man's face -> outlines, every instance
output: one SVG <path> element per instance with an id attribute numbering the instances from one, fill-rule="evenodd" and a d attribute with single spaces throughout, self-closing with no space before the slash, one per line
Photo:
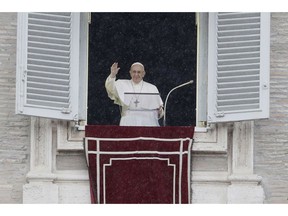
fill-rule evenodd
<path id="1" fill-rule="evenodd" d="M 143 78 L 145 74 L 144 68 L 140 65 L 135 65 L 131 67 L 130 72 L 131 77 L 134 83 L 139 83 Z"/>

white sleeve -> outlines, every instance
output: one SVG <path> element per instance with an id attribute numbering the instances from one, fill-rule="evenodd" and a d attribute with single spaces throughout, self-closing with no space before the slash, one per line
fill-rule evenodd
<path id="1" fill-rule="evenodd" d="M 116 89 L 115 85 L 116 77 L 115 78 L 111 78 L 111 76 L 109 75 L 106 80 L 105 83 L 105 87 L 107 91 L 109 97 L 110 97 L 109 94 L 113 94 L 114 93 L 115 95 Z"/>
<path id="2" fill-rule="evenodd" d="M 114 101 L 115 104 L 121 105 L 121 104 L 118 94 L 116 87 L 115 81 L 116 83 L 116 78 L 117 77 L 113 78 L 109 75 L 106 80 L 105 83 L 105 87 L 109 98 Z"/>

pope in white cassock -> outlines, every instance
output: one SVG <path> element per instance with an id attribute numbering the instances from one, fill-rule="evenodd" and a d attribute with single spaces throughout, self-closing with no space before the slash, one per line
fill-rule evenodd
<path id="1" fill-rule="evenodd" d="M 118 104 L 121 108 L 121 115 L 120 126 L 160 126 L 158 121 L 163 115 L 163 102 L 159 94 L 159 92 L 156 86 L 142 80 L 145 75 L 145 70 L 143 64 L 137 62 L 132 64 L 130 68 L 130 74 L 131 78 L 130 80 L 124 79 L 120 79 L 116 80 L 116 76 L 119 70 L 118 63 L 114 62 L 111 67 L 111 73 L 107 78 L 105 83 L 105 87 L 107 91 L 109 98 L 113 100 L 115 104 Z"/>

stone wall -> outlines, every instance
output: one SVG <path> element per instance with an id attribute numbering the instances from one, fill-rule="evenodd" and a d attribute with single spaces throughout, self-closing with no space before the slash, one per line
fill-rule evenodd
<path id="1" fill-rule="evenodd" d="M 265 203 L 288 203 L 288 120 L 288 13 L 271 13 L 271 45 L 270 66 L 271 70 L 270 77 L 270 118 L 266 120 L 255 121 L 255 131 L 254 162 L 255 164 L 254 171 L 263 178 L 262 183 L 265 193 Z"/>
<path id="2" fill-rule="evenodd" d="M 21 116 L 15 115 L 15 98 L 16 66 L 17 17 L 17 13 L 5 13 L 1 12 L 0 15 L 0 203 L 22 203 L 22 188 L 26 181 L 26 174 L 29 169 L 29 138 L 30 118 Z"/>

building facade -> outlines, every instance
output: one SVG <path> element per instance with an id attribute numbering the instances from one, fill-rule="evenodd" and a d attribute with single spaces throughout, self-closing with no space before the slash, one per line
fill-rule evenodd
<path id="1" fill-rule="evenodd" d="M 288 13 L 270 13 L 270 84 L 270 117 L 267 119 L 219 122 L 202 126 L 197 124 L 194 140 L 192 159 L 192 203 L 287 203 L 287 193 L 288 169 L 287 156 L 288 152 L 286 131 L 287 123 L 286 113 L 287 109 L 287 87 L 288 79 L 286 71 L 288 67 L 286 59 L 286 42 L 288 34 L 287 21 Z M 84 123 L 61 119 L 15 114 L 17 91 L 16 87 L 19 83 L 16 72 L 19 62 L 19 42 L 17 13 L 0 13 L 0 113 L 1 126 L 0 131 L 0 203 L 90 203 L 89 177 L 83 149 Z M 86 68 L 81 63 L 79 67 Z"/>

